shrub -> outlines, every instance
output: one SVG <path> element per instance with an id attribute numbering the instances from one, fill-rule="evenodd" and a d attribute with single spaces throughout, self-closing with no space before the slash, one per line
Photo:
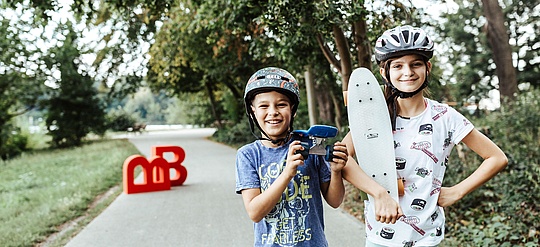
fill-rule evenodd
<path id="1" fill-rule="evenodd" d="M 133 127 L 135 125 L 136 121 L 131 115 L 124 111 L 111 111 L 107 116 L 107 128 L 114 131 L 126 131 L 129 127 Z"/>
<path id="2" fill-rule="evenodd" d="M 28 138 L 27 136 L 21 133 L 19 128 L 14 128 L 11 124 L 7 124 L 0 133 L 0 158 L 3 160 L 11 159 L 19 155 L 26 150 L 27 150 Z"/>
<path id="3" fill-rule="evenodd" d="M 504 106 L 500 112 L 494 112 L 481 119 L 472 119 L 473 123 L 487 134 L 506 154 L 509 159 L 508 167 L 479 189 L 468 195 L 459 202 L 451 207 L 447 214 L 447 225 L 450 242 L 458 242 L 460 246 L 467 244 L 474 246 L 485 246 L 489 245 L 506 246 L 539 246 L 540 228 L 540 207 L 537 203 L 540 199 L 540 159 L 538 155 L 540 151 L 539 129 L 540 115 L 540 92 L 536 90 L 522 94 L 513 102 Z M 445 185 L 450 186 L 462 180 L 474 171 L 482 161 L 472 150 L 464 149 L 462 159 L 454 152 L 450 161 L 456 162 L 448 167 Z"/>
<path id="4" fill-rule="evenodd" d="M 244 121 L 240 121 L 240 123 L 233 125 L 224 125 L 223 129 L 219 129 L 214 133 L 213 137 L 216 141 L 220 142 L 225 143 L 234 147 L 240 147 L 245 144 L 252 142 L 256 139 L 251 132 L 247 119 L 244 119 Z"/>

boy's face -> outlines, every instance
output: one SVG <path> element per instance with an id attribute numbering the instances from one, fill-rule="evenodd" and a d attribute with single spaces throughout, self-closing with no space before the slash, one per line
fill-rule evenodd
<path id="1" fill-rule="evenodd" d="M 289 98 L 285 95 L 275 91 L 269 91 L 271 92 L 260 93 L 256 95 L 252 101 L 251 108 L 254 113 L 256 120 L 261 128 L 270 138 L 275 140 L 281 138 L 285 138 L 288 133 L 287 130 L 289 129 L 291 118 L 291 112 L 292 106 Z"/>

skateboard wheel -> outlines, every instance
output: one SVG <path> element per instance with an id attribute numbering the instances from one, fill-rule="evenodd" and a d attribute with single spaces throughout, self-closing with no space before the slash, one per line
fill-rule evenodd
<path id="1" fill-rule="evenodd" d="M 325 149 L 326 149 L 326 151 L 325 160 L 330 162 L 331 161 L 332 161 L 334 157 L 333 154 L 334 149 L 333 146 L 327 145 Z"/>

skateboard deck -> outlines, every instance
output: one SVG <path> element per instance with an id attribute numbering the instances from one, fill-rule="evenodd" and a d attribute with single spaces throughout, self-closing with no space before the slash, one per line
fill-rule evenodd
<path id="1" fill-rule="evenodd" d="M 398 203 L 398 189 L 393 136 L 389 114 L 383 93 L 375 77 L 370 70 L 363 68 L 358 68 L 353 71 L 349 81 L 347 97 L 347 107 L 349 124 L 358 163 L 365 173 L 386 189 L 394 200 Z M 373 198 L 368 194 L 368 199 L 373 203 Z"/>

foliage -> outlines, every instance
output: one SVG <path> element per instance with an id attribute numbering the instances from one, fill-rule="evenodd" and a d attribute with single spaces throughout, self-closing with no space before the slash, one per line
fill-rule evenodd
<path id="1" fill-rule="evenodd" d="M 172 7 L 172 11 L 168 14 L 168 18 L 158 32 L 149 53 L 151 57 L 148 64 L 147 80 L 152 89 L 165 90 L 169 95 L 179 96 L 185 93 L 196 93 L 209 103 L 209 112 L 216 122 L 226 120 L 237 121 L 242 115 L 242 93 L 245 82 L 253 72 L 268 61 L 277 61 L 271 56 L 254 56 L 250 51 L 254 46 L 253 42 L 258 43 L 255 38 L 260 36 L 260 27 L 246 23 L 256 17 L 251 13 L 256 10 L 243 8 L 246 6 L 233 4 L 234 8 L 227 8 L 222 1 L 191 2 L 186 1 Z M 225 94 L 233 95 L 227 103 L 228 112 L 223 112 L 224 104 L 218 99 Z M 246 10 L 241 13 L 232 11 Z"/>
<path id="2" fill-rule="evenodd" d="M 135 119 L 132 115 L 122 110 L 113 110 L 109 111 L 106 118 L 107 124 L 107 129 L 109 129 L 115 131 L 125 131 L 129 128 L 134 126 L 137 121 Z"/>
<path id="3" fill-rule="evenodd" d="M 487 24 L 481 8 L 478 8 L 480 0 L 460 0 L 455 2 L 460 7 L 456 10 L 443 13 L 442 18 L 443 25 L 435 29 L 441 36 L 440 42 L 443 46 L 437 46 L 443 49 L 447 48 L 445 55 L 453 68 L 444 78 L 447 84 L 456 84 L 457 90 L 453 97 L 457 99 L 478 101 L 488 97 L 489 91 L 499 88 L 496 76 L 496 68 L 486 35 L 485 30 Z M 540 62 L 538 62 L 540 38 L 533 30 L 537 30 L 540 23 L 540 12 L 536 11 L 540 1 L 508 0 L 510 1 L 502 1 L 502 5 L 513 51 L 513 63 L 516 67 L 518 80 L 522 88 L 529 85 L 535 87 L 540 86 L 540 81 L 537 75 L 540 71 Z"/>
<path id="4" fill-rule="evenodd" d="M 89 206 L 96 197 L 122 181 L 122 166 L 124 159 L 130 155 L 138 153 L 137 149 L 126 140 L 114 140 L 93 143 L 79 147 L 57 150 L 45 150 L 33 153 L 26 153 L 19 157 L 8 161 L 0 161 L 0 166 L 2 170 L 0 174 L 0 210 L 0 239 L 2 239 L 2 246 L 35 246 L 58 229 L 57 227 L 84 214 Z"/>
<path id="5" fill-rule="evenodd" d="M 201 126 L 214 126 L 217 124 L 216 120 L 211 112 L 213 111 L 212 107 L 207 99 L 205 99 L 206 94 L 203 92 L 192 94 L 182 94 L 180 99 L 182 112 L 185 117 L 184 122 L 186 124 L 191 124 Z M 220 107 L 219 111 L 224 111 Z"/>
<path id="6" fill-rule="evenodd" d="M 4 160 L 11 159 L 18 156 L 23 152 L 27 150 L 28 137 L 22 133 L 21 134 L 20 128 L 17 128 L 10 124 L 6 124 L 8 125 L 0 126 L 4 129 L 0 133 L 0 142 L 4 145 L 0 145 L 0 159 Z"/>
<path id="7" fill-rule="evenodd" d="M 238 148 L 248 143 L 252 142 L 256 140 L 255 136 L 251 133 L 248 121 L 244 118 L 245 121 L 241 121 L 240 123 L 232 125 L 225 125 L 222 129 L 218 129 L 212 136 L 213 139 L 219 142 L 225 143 L 230 146 Z M 259 133 L 257 130 L 255 133 Z"/>
<path id="8" fill-rule="evenodd" d="M 8 138 L 10 140 L 18 139 L 22 141 L 21 136 L 8 137 L 11 135 L 10 120 L 15 117 L 24 113 L 33 108 L 41 97 L 44 86 L 45 77 L 41 68 L 43 63 L 39 58 L 41 52 L 35 44 L 39 38 L 30 34 L 32 25 L 26 20 L 18 20 L 23 13 L 11 11 L 2 7 L 0 10 L 0 34 L 3 38 L 0 41 L 0 134 L 2 141 L 0 141 L 0 150 L 4 150 L 8 149 L 14 151 L 13 147 L 6 147 Z"/>
<path id="9" fill-rule="evenodd" d="M 51 55 L 47 60 L 48 67 L 51 69 L 56 69 L 60 71 L 60 81 L 57 82 L 58 88 L 53 90 L 51 98 L 44 102 L 44 106 L 47 110 L 47 117 L 46 122 L 49 132 L 52 137 L 52 145 L 59 147 L 67 147 L 80 145 L 83 137 L 92 132 L 101 135 L 105 133 L 105 118 L 104 107 L 97 95 L 97 91 L 93 86 L 93 81 L 89 75 L 79 72 L 80 62 L 80 53 L 76 45 L 77 34 L 73 30 L 70 21 L 57 32 L 59 33 L 66 32 L 65 37 L 59 37 L 61 45 L 51 49 Z"/>
<path id="10" fill-rule="evenodd" d="M 540 119 L 540 90 L 536 90 L 521 94 L 514 102 L 504 106 L 501 112 L 493 112 L 483 119 L 474 119 L 473 123 L 486 134 L 505 151 L 509 159 L 508 167 L 478 190 L 468 195 L 447 211 L 447 226 L 450 242 L 463 244 L 469 243 L 473 246 L 537 246 L 540 238 L 540 208 L 537 202 L 540 201 L 540 159 L 538 155 L 540 151 L 539 125 Z M 482 159 L 473 152 L 464 148 L 461 154 L 453 153 L 445 181 L 447 187 L 462 180 L 477 168 Z"/>

